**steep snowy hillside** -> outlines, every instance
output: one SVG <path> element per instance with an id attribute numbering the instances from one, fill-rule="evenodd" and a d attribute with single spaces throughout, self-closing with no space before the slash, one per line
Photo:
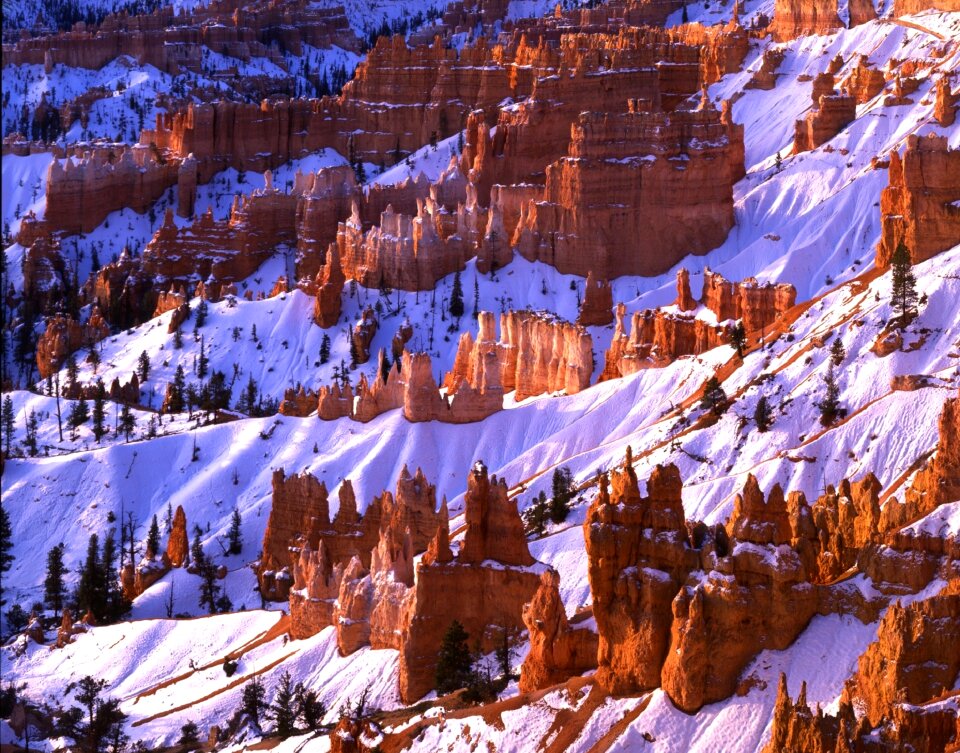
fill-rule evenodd
<path id="1" fill-rule="evenodd" d="M 212 24 L 179 51 L 199 59 L 201 72 L 167 71 L 122 54 L 99 67 L 4 63 L 3 131 L 32 137 L 3 144 L 2 510 L 10 525 L 3 543 L 3 683 L 0 743 L 58 751 L 84 741 L 83 724 L 62 716 L 80 677 L 98 677 L 124 717 L 110 727 L 148 750 L 188 750 L 191 722 L 214 750 L 304 753 L 395 751 L 890 752 L 915 748 L 917 728 L 943 749 L 960 717 L 960 359 L 960 129 L 959 125 L 960 13 L 931 2 L 905 8 L 839 4 L 840 29 L 806 4 L 750 0 L 734 5 L 633 2 L 451 4 L 328 0 L 296 5 L 304 13 L 330 10 L 357 45 L 314 47 L 234 14 L 234 27 Z M 656 214 L 672 212 L 691 245 L 647 276 L 619 273 L 599 283 L 563 271 L 562 243 L 673 232 Z M 4 5 L 14 29 L 154 8 L 95 2 Z M 571 111 L 622 75 L 632 83 L 601 124 Z M 466 679 L 438 692 L 456 621 L 467 626 Z M 372 50 L 346 95 L 307 100 L 360 66 L 370 36 L 393 29 L 409 34 Z M 135 552 L 126 571 L 98 576 L 94 534 Z M 696 200 L 714 186 L 654 181 L 698 174 L 705 153 L 711 182 L 734 171 L 721 207 Z M 95 594 L 117 581 L 130 610 L 97 623 Z M 697 249 L 697 230 L 708 214 L 728 222 L 724 242 Z M 284 728 L 278 692 L 289 680 L 299 707 L 291 728 Z M 405 46 L 431 23 L 442 36 L 434 48 Z M 64 600 L 51 595 L 50 568 L 60 551 Z M 260 683 L 273 710 L 251 713 L 250 690 Z M 645 225 L 629 225 L 629 201 L 648 202 Z M 119 738 L 102 740 L 96 753 L 122 753 Z M 635 136 L 647 151 L 622 156 L 622 144 Z M 190 0 L 174 3 L 179 18 L 204 6 Z M 689 137 L 710 126 L 718 144 Z"/>

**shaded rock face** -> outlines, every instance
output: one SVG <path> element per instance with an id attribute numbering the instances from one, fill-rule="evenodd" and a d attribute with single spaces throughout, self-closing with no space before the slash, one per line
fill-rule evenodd
<path id="1" fill-rule="evenodd" d="M 770 29 L 777 41 L 788 41 L 801 36 L 826 34 L 844 27 L 839 17 L 837 0 L 776 0 L 774 11 L 774 16 Z"/>
<path id="2" fill-rule="evenodd" d="M 99 309 L 95 308 L 86 323 L 82 324 L 62 314 L 56 315 L 47 320 L 45 331 L 37 341 L 36 356 L 39 375 L 43 380 L 58 371 L 70 354 L 82 347 L 92 345 L 107 337 L 110 333 L 109 327 L 100 314 Z"/>
<path id="3" fill-rule="evenodd" d="M 595 278 L 591 271 L 587 276 L 584 291 L 584 297 L 578 314 L 577 323 L 582 326 L 606 325 L 613 322 L 613 305 L 612 290 L 608 281 Z"/>
<path id="4" fill-rule="evenodd" d="M 956 121 L 957 103 L 960 95 L 954 94 L 951 89 L 951 78 L 947 75 L 943 75 L 937 82 L 935 92 L 935 102 L 934 117 L 941 126 L 946 127 L 952 125 Z"/>
<path id="5" fill-rule="evenodd" d="M 883 72 L 878 69 L 871 67 L 867 56 L 861 55 L 857 65 L 843 82 L 842 87 L 847 93 L 855 97 L 857 104 L 863 104 L 875 98 L 884 90 L 886 82 Z"/>
<path id="6" fill-rule="evenodd" d="M 872 473 L 860 480 L 852 483 L 844 480 L 835 491 L 831 486 L 815 502 L 810 512 L 819 537 L 818 578 L 819 582 L 827 582 L 841 575 L 856 564 L 858 554 L 862 548 L 869 544 L 878 530 L 880 521 L 880 508 L 879 503 L 880 483 Z"/>
<path id="7" fill-rule="evenodd" d="M 370 345 L 378 329 L 378 320 L 372 308 L 368 307 L 362 312 L 361 319 L 354 326 L 351 334 L 353 343 L 357 356 L 357 363 L 365 363 L 369 360 L 370 354 Z"/>
<path id="8" fill-rule="evenodd" d="M 522 692 L 529 692 L 562 682 L 568 678 L 596 668 L 598 649 L 598 635 L 587 627 L 575 628 L 570 626 L 559 591 L 560 575 L 551 568 L 541 575 L 540 585 L 531 602 L 523 606 L 523 620 L 530 637 L 530 650 L 522 666 L 519 686 Z"/>
<path id="9" fill-rule="evenodd" d="M 960 150 L 949 149 L 946 138 L 931 134 L 926 137 L 909 136 L 902 156 L 895 152 L 891 154 L 889 169 L 889 184 L 880 195 L 881 238 L 876 255 L 877 266 L 887 267 L 898 245 L 901 241 L 907 246 L 912 263 L 924 261 L 960 243 L 960 209 L 952 203 L 960 199 Z"/>
<path id="10" fill-rule="evenodd" d="M 724 120 L 712 106 L 699 111 L 647 112 L 639 110 L 623 114 L 581 114 L 572 127 L 567 157 L 547 166 L 543 201 L 531 201 L 523 210 L 513 241 L 524 258 L 548 262 L 563 273 L 593 274 L 609 279 L 626 274 L 654 275 L 665 271 L 688 253 L 702 253 L 722 243 L 733 224 L 732 184 L 742 176 L 742 128 Z M 597 196 L 607 197 L 607 203 L 597 201 Z"/>
<path id="11" fill-rule="evenodd" d="M 833 88 L 833 74 L 823 73 L 818 76 L 814 83 L 814 107 L 803 119 L 796 121 L 793 151 L 794 155 L 814 149 L 828 142 L 856 118 L 856 99 L 853 95 L 838 93 Z"/>

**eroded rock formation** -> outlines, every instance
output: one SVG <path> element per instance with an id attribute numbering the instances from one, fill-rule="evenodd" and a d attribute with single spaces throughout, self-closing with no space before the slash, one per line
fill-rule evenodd
<path id="1" fill-rule="evenodd" d="M 838 15 L 838 0 L 776 0 L 774 11 L 774 16 L 770 29 L 777 41 L 789 41 L 800 36 L 827 34 L 844 27 Z"/>
<path id="2" fill-rule="evenodd" d="M 856 118 L 856 98 L 852 95 L 840 93 L 834 90 L 833 74 L 823 72 L 814 81 L 813 96 L 814 100 L 813 107 L 803 120 L 796 120 L 793 153 L 797 154 L 814 149 L 828 142 Z"/>
<path id="3" fill-rule="evenodd" d="M 888 187 L 881 193 L 881 239 L 877 249 L 876 260 L 878 266 L 887 267 L 900 242 L 906 245 L 913 263 L 924 261 L 960 243 L 960 208 L 955 204 L 960 198 L 960 151 L 949 148 L 945 137 L 931 134 L 925 137 L 909 135 L 903 155 L 892 151 L 890 158 Z"/>

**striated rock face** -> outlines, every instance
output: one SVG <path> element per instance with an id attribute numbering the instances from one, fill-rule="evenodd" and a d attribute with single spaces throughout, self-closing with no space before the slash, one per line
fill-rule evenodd
<path id="1" fill-rule="evenodd" d="M 930 9 L 949 11 L 955 11 L 960 10 L 960 4 L 955 0 L 896 0 L 894 5 L 893 16 L 899 16 L 917 13 Z"/>
<path id="2" fill-rule="evenodd" d="M 299 172 L 295 175 L 293 192 L 299 196 L 296 213 L 297 241 L 296 273 L 298 278 L 314 279 L 323 265 L 329 262 L 329 248 L 336 240 L 337 223 L 342 222 L 350 217 L 354 202 L 358 199 L 358 190 L 353 170 L 349 165 L 324 168 L 315 173 L 303 174 Z"/>
<path id="3" fill-rule="evenodd" d="M 754 332 L 771 325 L 796 302 L 796 288 L 788 283 L 771 283 L 761 284 L 754 278 L 747 278 L 740 282 L 727 281 L 723 276 L 707 268 L 704 272 L 704 286 L 702 298 L 703 305 L 714 313 L 719 321 L 742 319 L 747 333 Z"/>
<path id="4" fill-rule="evenodd" d="M 769 47 L 763 51 L 761 66 L 753 75 L 745 88 L 751 89 L 772 90 L 776 85 L 777 70 L 782 63 L 784 58 L 784 53 L 782 49 L 773 47 Z"/>
<path id="5" fill-rule="evenodd" d="M 960 197 L 960 150 L 949 149 L 946 138 L 931 134 L 926 137 L 909 136 L 902 156 L 895 152 L 891 153 L 889 169 L 889 185 L 881 193 L 881 237 L 875 260 L 879 267 L 887 267 L 898 245 L 901 241 L 908 247 L 912 263 L 919 263 L 960 243 L 960 209 L 954 204 Z"/>
<path id="6" fill-rule="evenodd" d="M 626 274 L 653 275 L 665 271 L 688 253 L 702 253 L 722 243 L 733 224 L 732 186 L 743 174 L 742 151 L 743 131 L 711 106 L 700 111 L 655 112 L 633 111 L 623 114 L 582 113 L 571 128 L 568 156 L 548 166 L 543 201 L 530 201 L 523 209 L 513 241 L 524 258 L 548 262 L 562 272 L 611 278 Z"/>
<path id="7" fill-rule="evenodd" d="M 572 676 L 581 674 L 597 667 L 598 635 L 588 628 L 573 629 L 568 620 L 559 592 L 560 575 L 552 568 L 542 573 L 540 585 L 532 601 L 523 607 L 523 620 L 530 637 L 530 650 L 522 666 L 519 685 L 522 692 L 529 692 L 561 682 Z"/>
<path id="8" fill-rule="evenodd" d="M 357 363 L 365 363 L 369 360 L 370 354 L 370 345 L 378 329 L 378 320 L 372 308 L 368 307 L 362 312 L 361 319 L 354 326 L 351 335 L 357 358 Z"/>
<path id="9" fill-rule="evenodd" d="M 661 669 L 670 643 L 671 603 L 690 570 L 696 566 L 697 555 L 689 546 L 683 516 L 680 474 L 675 466 L 656 467 L 647 483 L 648 497 L 641 497 L 629 454 L 624 467 L 610 472 L 609 485 L 602 477 L 599 494 L 587 513 L 584 530 L 589 567 L 588 572 L 599 639 L 597 682 L 610 692 L 625 693 L 659 686 Z"/>
<path id="10" fill-rule="evenodd" d="M 171 530 L 165 555 L 173 567 L 181 567 L 185 565 L 189 556 L 189 545 L 186 516 L 182 506 L 178 505 L 173 518 Z"/>
<path id="11" fill-rule="evenodd" d="M 109 327 L 102 317 L 98 308 L 94 308 L 87 322 L 82 324 L 63 314 L 57 314 L 47 320 L 45 332 L 37 340 L 36 357 L 39 374 L 42 380 L 59 370 L 68 355 L 82 347 L 93 345 L 111 334 Z"/>
<path id="12" fill-rule="evenodd" d="M 840 576 L 856 563 L 860 550 L 871 542 L 879 527 L 880 519 L 880 483 L 872 473 L 862 479 L 851 483 L 845 480 L 841 482 L 838 489 L 831 487 L 814 503 L 811 512 L 819 537 L 818 578 L 819 582 L 828 582 Z"/>
<path id="13" fill-rule="evenodd" d="M 814 106 L 804 119 L 796 121 L 793 153 L 797 154 L 817 148 L 831 139 L 856 118 L 856 98 L 852 95 L 837 93 L 833 88 L 833 74 L 823 73 L 815 79 L 813 92 Z"/>
<path id="14" fill-rule="evenodd" d="M 584 297 L 578 314 L 577 323 L 582 326 L 606 325 L 613 323 L 613 308 L 612 289 L 608 281 L 596 279 L 591 271 L 587 276 L 584 292 Z"/>
<path id="15" fill-rule="evenodd" d="M 862 104 L 868 102 L 876 97 L 884 90 L 886 82 L 883 72 L 870 66 L 867 56 L 861 55 L 857 65 L 843 82 L 842 87 L 844 91 L 855 97 L 857 103 Z"/>
<path id="16" fill-rule="evenodd" d="M 777 41 L 788 41 L 804 35 L 819 35 L 826 34 L 843 27 L 837 12 L 837 0 L 776 0 L 773 19 L 770 29 Z"/>
<path id="17" fill-rule="evenodd" d="M 293 582 L 289 595 L 290 617 L 290 636 L 294 639 L 302 639 L 314 635 L 333 623 L 335 604 L 344 574 L 342 564 L 333 565 L 328 556 L 325 543 L 321 540 L 318 551 L 310 549 L 309 542 L 301 549 L 293 568 Z"/>
<path id="18" fill-rule="evenodd" d="M 874 4 L 874 0 L 852 0 L 849 4 L 849 27 L 852 28 L 876 19 L 877 13 Z"/>

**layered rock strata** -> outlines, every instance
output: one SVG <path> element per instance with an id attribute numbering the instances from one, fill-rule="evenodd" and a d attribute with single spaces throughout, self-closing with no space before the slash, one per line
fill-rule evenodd
<path id="1" fill-rule="evenodd" d="M 796 121 L 795 126 L 793 153 L 797 154 L 814 149 L 828 142 L 856 118 L 856 97 L 838 92 L 833 89 L 833 74 L 823 73 L 815 79 L 813 92 L 814 106 L 804 119 Z"/>

